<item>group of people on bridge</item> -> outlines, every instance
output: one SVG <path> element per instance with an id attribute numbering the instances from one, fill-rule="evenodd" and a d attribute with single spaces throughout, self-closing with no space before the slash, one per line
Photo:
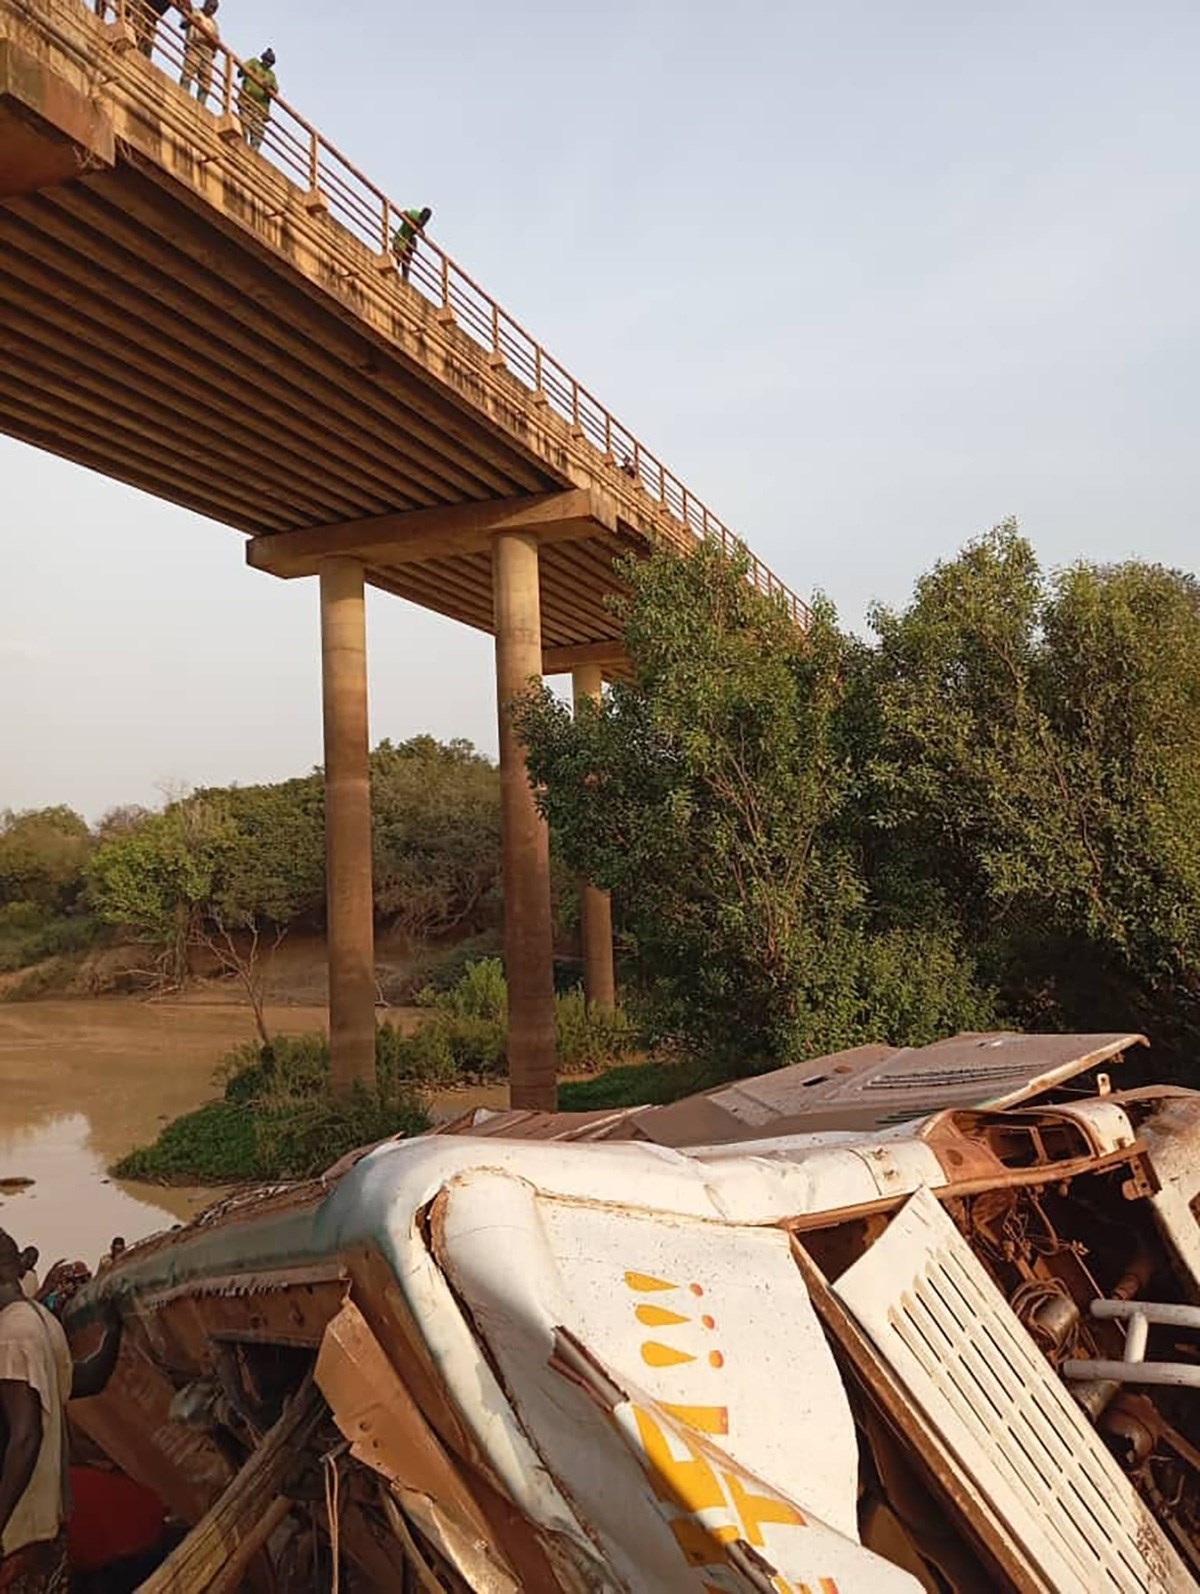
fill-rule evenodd
<path id="1" fill-rule="evenodd" d="M 137 47 L 148 60 L 154 55 L 158 26 L 172 10 L 180 13 L 185 41 L 180 83 L 204 104 L 212 91 L 215 59 L 220 36 L 218 20 L 219 0 L 200 0 L 195 6 L 187 0 L 129 0 L 129 14 Z M 247 142 L 252 149 L 260 148 L 270 115 L 271 102 L 278 92 L 274 50 L 268 47 L 255 57 L 238 66 L 237 115 Z M 97 13 L 103 16 L 112 9 L 112 0 L 94 0 Z"/>
<path id="2" fill-rule="evenodd" d="M 186 0 L 128 0 L 137 48 L 150 60 L 153 56 L 159 23 L 173 10 L 181 15 L 185 41 L 180 80 L 181 86 L 205 105 L 212 91 L 215 59 L 220 36 L 217 20 L 220 0 L 201 0 L 197 6 Z M 270 46 L 255 57 L 235 67 L 239 81 L 236 103 L 237 115 L 246 141 L 251 149 L 260 150 L 268 125 L 272 102 L 278 93 L 275 52 Z M 428 206 L 403 210 L 391 241 L 392 252 L 405 282 L 409 279 L 418 239 L 432 216 L 432 209 Z M 94 0 L 97 13 L 104 16 L 112 4 L 112 0 Z"/>

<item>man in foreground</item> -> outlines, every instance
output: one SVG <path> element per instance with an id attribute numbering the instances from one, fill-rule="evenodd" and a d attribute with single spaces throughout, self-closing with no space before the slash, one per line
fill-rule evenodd
<path id="1" fill-rule="evenodd" d="M 96 1353 L 74 1366 L 65 1335 L 55 1317 L 21 1290 L 26 1257 L 12 1237 L 0 1229 L 0 1594 L 66 1594 L 68 1573 L 65 1523 L 68 1515 L 66 1405 L 70 1398 L 99 1393 L 107 1382 L 119 1353 L 120 1319 L 110 1324 Z"/>

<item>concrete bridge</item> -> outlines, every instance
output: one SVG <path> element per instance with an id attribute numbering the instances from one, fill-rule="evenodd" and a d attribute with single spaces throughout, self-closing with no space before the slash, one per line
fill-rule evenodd
<path id="1" fill-rule="evenodd" d="M 575 695 L 596 695 L 621 662 L 619 630 L 606 601 L 619 586 L 614 560 L 664 546 L 686 551 L 701 537 L 742 544 L 654 455 L 430 239 L 420 239 L 404 278 L 391 249 L 403 212 L 281 98 L 273 99 L 259 150 L 250 147 L 237 58 L 218 45 L 204 102 L 180 87 L 186 40 L 180 15 L 156 23 L 134 0 L 0 0 L 0 430 L 246 533 L 248 564 L 281 578 L 320 581 L 324 703 L 331 1040 L 336 1081 L 370 1077 L 375 1044 L 364 584 L 371 584 L 496 636 L 512 1097 L 515 1106 L 553 1106 L 555 1070 L 548 845 L 505 708 L 534 675 L 572 672 Z M 593 1001 L 613 1001 L 611 917 L 604 893 L 583 888 L 586 983 Z M 805 622 L 806 606 L 751 557 L 750 578 Z"/>

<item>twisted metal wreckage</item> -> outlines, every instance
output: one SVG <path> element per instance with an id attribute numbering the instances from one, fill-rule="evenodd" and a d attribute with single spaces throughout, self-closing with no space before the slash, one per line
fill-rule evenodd
<path id="1" fill-rule="evenodd" d="M 74 1301 L 67 1326 L 82 1349 L 103 1299 L 118 1301 L 127 1325 L 120 1366 L 105 1395 L 76 1407 L 77 1425 L 125 1471 L 151 1486 L 194 1528 L 146 1589 L 320 1588 L 384 1589 L 773 1591 L 785 1594 L 886 1594 L 903 1590 L 1176 1591 L 1200 1586 L 1200 1094 L 1158 1086 L 1114 1094 L 1100 1068 L 1143 1039 L 1137 1035 L 1051 1036 L 965 1035 L 917 1051 L 864 1047 L 663 1107 L 588 1114 L 473 1113 L 437 1134 L 359 1152 L 315 1182 L 227 1199 L 184 1229 L 139 1244 Z"/>

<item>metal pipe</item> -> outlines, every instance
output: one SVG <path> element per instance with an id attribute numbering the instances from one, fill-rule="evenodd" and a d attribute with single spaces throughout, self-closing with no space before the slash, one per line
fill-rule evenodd
<path id="1" fill-rule="evenodd" d="M 1128 1319 L 1125 1344 L 1125 1361 L 1132 1363 L 1144 1363 L 1148 1339 L 1149 1321 L 1144 1313 L 1138 1311 Z"/>
<path id="2" fill-rule="evenodd" d="M 1065 1379 L 1082 1381 L 1107 1380 L 1124 1384 L 1133 1384 L 1200 1388 L 1200 1365 L 1177 1363 L 1152 1363 L 1117 1360 L 1068 1360 L 1062 1364 L 1062 1374 Z"/>
<path id="3" fill-rule="evenodd" d="M 1192 1306 L 1184 1304 L 1105 1299 L 1098 1299 L 1091 1303 L 1090 1312 L 1093 1317 L 1100 1319 L 1126 1319 L 1138 1316 L 1144 1317 L 1148 1323 L 1192 1328 L 1200 1331 L 1200 1306 Z"/>

